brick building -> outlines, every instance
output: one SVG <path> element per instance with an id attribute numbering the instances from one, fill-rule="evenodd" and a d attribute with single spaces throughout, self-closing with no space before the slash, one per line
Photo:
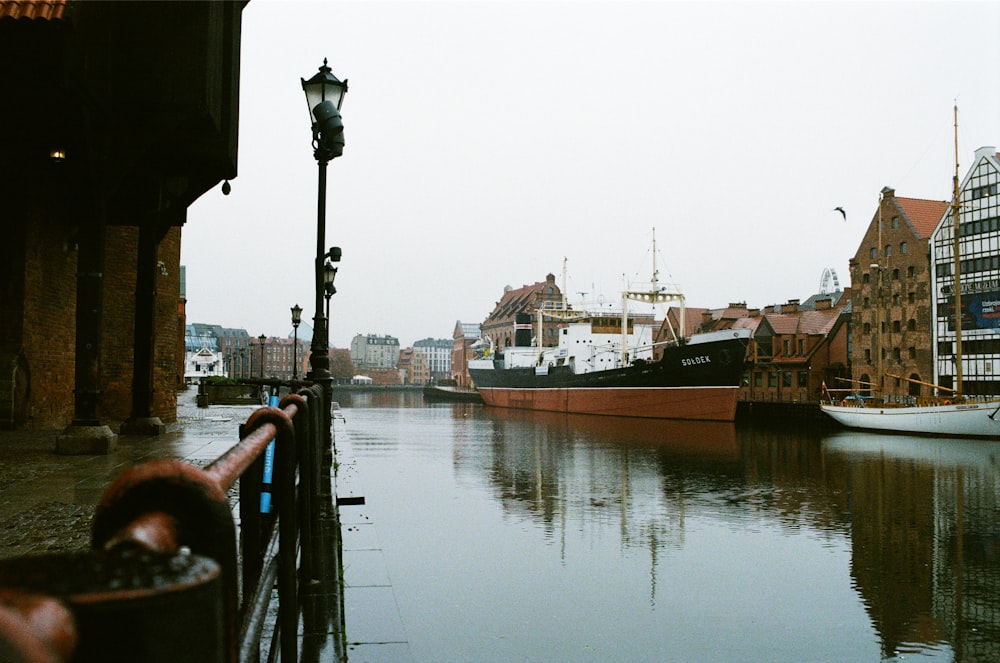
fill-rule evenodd
<path id="1" fill-rule="evenodd" d="M 930 394 L 931 389 L 918 383 L 934 381 L 934 363 L 932 337 L 931 277 L 929 251 L 930 237 L 948 208 L 947 202 L 900 197 L 888 186 L 881 191 L 879 204 L 854 257 L 850 261 L 852 288 L 852 334 L 851 361 L 853 385 L 864 391 L 883 374 L 897 375 L 915 381 L 911 382 L 891 377 L 886 378 L 885 394 L 918 396 Z M 851 385 L 839 384 L 843 389 Z"/>
<path id="2" fill-rule="evenodd" d="M 428 363 L 423 351 L 415 348 L 405 348 L 400 353 L 400 357 L 398 365 L 402 384 L 419 385 L 429 384 L 430 380 L 430 372 Z"/>
<path id="3" fill-rule="evenodd" d="M 483 338 L 490 341 L 498 352 L 513 344 L 515 314 L 530 314 L 533 329 L 537 329 L 537 318 L 539 310 L 561 308 L 564 296 L 556 284 L 554 274 L 548 274 L 545 281 L 523 286 L 515 290 L 507 285 L 501 299 L 496 304 L 494 309 L 480 325 L 480 332 Z M 558 344 L 557 330 L 566 323 L 542 316 L 542 346 L 554 346 Z"/>
<path id="4" fill-rule="evenodd" d="M 848 335 L 850 315 L 850 289 L 814 295 L 802 303 L 797 299 L 763 309 L 747 307 L 746 303 L 730 303 L 727 307 L 714 309 L 687 308 L 683 328 L 677 307 L 668 309 L 666 320 L 676 330 L 683 330 L 684 335 L 737 328 L 751 328 L 752 335 L 747 352 L 745 377 L 740 394 L 740 400 L 759 402 L 814 402 L 819 400 L 823 384 L 831 384 L 839 377 L 848 376 Z M 660 339 L 667 340 L 668 333 L 661 330 Z"/>
<path id="5" fill-rule="evenodd" d="M 456 321 L 453 336 L 453 343 L 451 357 L 451 378 L 457 386 L 465 388 L 472 387 L 472 382 L 468 370 L 468 362 L 474 355 L 474 346 L 482 342 L 481 328 L 479 324 Z"/>
<path id="6" fill-rule="evenodd" d="M 109 423 L 123 422 L 125 432 L 159 432 L 176 417 L 176 392 L 183 378 L 184 304 L 181 294 L 180 242 L 187 207 L 205 192 L 236 175 L 240 22 L 244 3 L 74 3 L 54 1 L 0 3 L 0 62 L 5 63 L 0 81 L 0 124 L 8 129 L 0 155 L 0 210 L 7 234 L 0 251 L 0 365 L 11 368 L 0 380 L 0 425 L 65 430 L 56 443 L 61 452 L 106 451 L 115 443 Z M 125 89 L 138 81 L 142 90 Z"/>

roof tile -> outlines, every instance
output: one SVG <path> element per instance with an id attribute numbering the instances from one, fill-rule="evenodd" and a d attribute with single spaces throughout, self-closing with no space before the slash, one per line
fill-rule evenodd
<path id="1" fill-rule="evenodd" d="M 920 239 L 926 239 L 930 237 L 948 208 L 948 202 L 902 197 L 897 196 L 895 199 L 898 206 L 910 221 L 915 231 Z"/>
<path id="2" fill-rule="evenodd" d="M 0 0 L 0 18 L 50 20 L 61 20 L 70 0 Z"/>

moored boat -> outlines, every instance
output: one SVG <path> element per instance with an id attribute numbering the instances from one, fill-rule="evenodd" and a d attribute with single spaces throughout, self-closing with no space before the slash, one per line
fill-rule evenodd
<path id="1" fill-rule="evenodd" d="M 654 418 L 723 421 L 734 421 L 747 347 L 751 333 L 749 329 L 734 328 L 684 336 L 684 295 L 658 284 L 653 241 L 653 278 L 648 288 L 623 291 L 621 315 L 570 309 L 563 300 L 562 307 L 540 309 L 535 313 L 539 329 L 533 342 L 531 316 L 523 313 L 514 317 L 514 344 L 497 352 L 488 348 L 468 363 L 470 377 L 487 406 L 584 414 Z M 678 330 L 668 325 L 667 341 L 653 341 L 658 325 L 650 316 L 629 318 L 628 301 L 656 304 L 680 301 Z M 555 347 L 539 347 L 542 316 L 563 320 Z"/>
<path id="2" fill-rule="evenodd" d="M 483 397 L 474 389 L 463 389 L 456 386 L 434 384 L 424 386 L 422 393 L 425 400 L 432 401 L 469 402 L 482 403 Z"/>
<path id="3" fill-rule="evenodd" d="M 937 404 L 917 406 L 886 404 L 877 401 L 845 400 L 840 404 L 822 404 L 821 408 L 827 414 L 846 427 L 896 433 L 915 433 L 928 435 L 953 436 L 1000 437 L 1000 402 L 964 400 L 960 402 L 953 402 L 949 399 L 943 399 Z"/>
<path id="4" fill-rule="evenodd" d="M 613 342 L 603 334 L 593 332 L 590 321 L 571 324 L 560 330 L 559 346 L 550 348 L 508 347 L 501 355 L 470 360 L 469 373 L 486 404 L 493 406 L 586 414 L 717 421 L 734 421 L 750 330 L 735 329 L 692 336 L 687 343 L 665 347 L 659 359 L 632 356 L 626 362 L 614 351 Z"/>

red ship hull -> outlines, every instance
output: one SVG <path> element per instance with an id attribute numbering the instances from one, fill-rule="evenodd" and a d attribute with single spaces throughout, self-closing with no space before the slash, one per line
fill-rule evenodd
<path id="1" fill-rule="evenodd" d="M 478 388 L 486 405 L 499 407 L 585 414 L 655 418 L 718 421 L 734 421 L 738 397 L 738 386 L 682 386 L 678 387 L 614 387 L 588 388 L 582 387 L 537 389 L 494 387 Z"/>

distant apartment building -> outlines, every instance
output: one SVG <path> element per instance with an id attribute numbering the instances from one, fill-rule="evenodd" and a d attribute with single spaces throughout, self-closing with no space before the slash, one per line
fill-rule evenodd
<path id="1" fill-rule="evenodd" d="M 185 374 L 187 378 L 190 369 L 200 362 L 204 365 L 204 356 L 198 362 L 193 358 L 193 354 L 201 352 L 202 348 L 207 348 L 218 355 L 222 362 L 220 374 L 233 378 L 246 377 L 260 374 L 250 372 L 254 368 L 259 367 L 259 353 L 254 357 L 253 346 L 257 345 L 257 340 L 252 338 L 245 329 L 226 328 L 219 325 L 200 323 L 191 323 L 186 325 L 185 342 Z"/>
<path id="2" fill-rule="evenodd" d="M 425 355 L 421 350 L 414 348 L 406 348 L 401 350 L 399 362 L 397 366 L 400 374 L 400 380 L 402 384 L 417 385 L 422 385 L 430 383 L 430 373 L 428 364 Z"/>
<path id="3" fill-rule="evenodd" d="M 400 347 L 398 339 L 390 335 L 358 334 L 352 339 L 350 350 L 351 359 L 356 369 L 360 370 L 369 369 L 395 369 L 398 363 L 400 354 Z"/>
<path id="4" fill-rule="evenodd" d="M 265 359 L 264 372 L 267 377 L 274 377 L 282 380 L 303 379 L 309 368 L 305 360 L 308 353 L 307 346 L 298 338 L 298 348 L 295 344 L 296 340 L 294 336 L 289 338 L 270 337 L 265 340 Z"/>
<path id="5" fill-rule="evenodd" d="M 935 352 L 934 383 L 954 388 L 957 375 L 956 355 L 957 347 L 956 318 L 961 321 L 962 393 L 978 395 L 1000 395 L 1000 256 L 1000 156 L 994 146 L 977 149 L 972 165 L 959 186 L 958 207 L 959 269 L 955 268 L 954 215 L 950 206 L 944 211 L 931 237 L 931 299 L 933 318 L 933 345 Z M 961 313 L 956 317 L 956 282 L 960 283 Z"/>
<path id="6" fill-rule="evenodd" d="M 879 203 L 855 255 L 850 261 L 852 288 L 851 354 L 852 384 L 827 385 L 832 388 L 853 388 L 865 393 L 879 389 L 879 376 L 886 376 L 883 388 L 887 396 L 918 396 L 931 394 L 929 385 L 934 379 L 932 329 L 931 272 L 929 254 L 930 238 L 949 205 L 945 202 L 897 196 L 892 188 L 886 187 L 881 190 Z"/>
<path id="7" fill-rule="evenodd" d="M 497 351 L 509 346 L 513 345 L 515 314 L 529 314 L 534 331 L 532 336 L 537 336 L 538 316 L 543 310 L 559 308 L 563 301 L 563 294 L 557 285 L 553 274 L 548 274 L 545 281 L 523 286 L 517 289 L 507 286 L 493 310 L 481 324 L 480 329 L 483 339 L 492 343 Z M 565 326 L 565 322 L 542 315 L 542 346 L 554 346 L 558 344 L 558 329 Z"/>
<path id="8" fill-rule="evenodd" d="M 422 352 L 426 360 L 430 378 L 434 380 L 441 380 L 450 378 L 451 362 L 451 356 L 454 343 L 452 339 L 437 339 L 428 338 L 414 342 L 413 348 Z"/>

